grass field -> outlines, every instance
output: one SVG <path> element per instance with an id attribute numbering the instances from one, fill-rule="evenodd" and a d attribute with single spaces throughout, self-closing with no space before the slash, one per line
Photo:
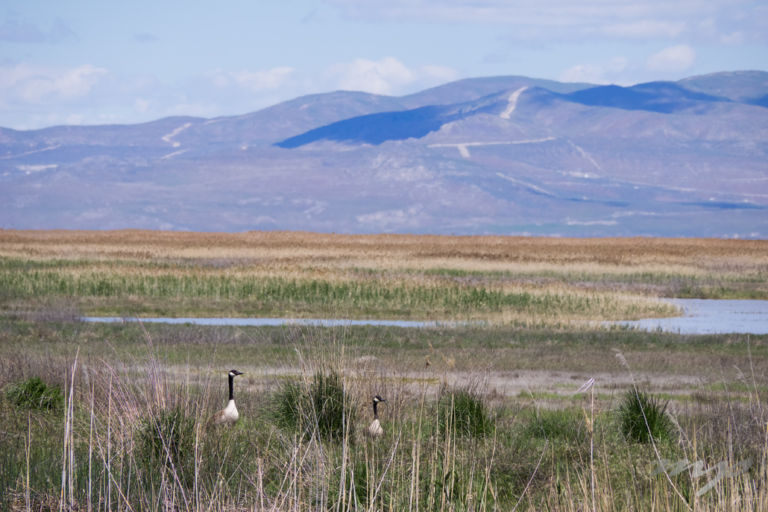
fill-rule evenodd
<path id="1" fill-rule="evenodd" d="M 609 239 L 582 240 L 485 237 L 346 236 L 291 233 L 206 234 L 143 232 L 0 232 L 0 509 L 26 510 L 768 510 L 768 413 L 768 337 L 740 335 L 687 336 L 594 327 L 599 321 L 675 314 L 658 297 L 768 298 L 768 241 Z M 76 321 L 80 315 L 257 316 L 371 318 L 484 321 L 455 327 L 409 329 L 390 327 L 211 327 L 152 324 L 89 324 Z M 246 373 L 235 381 L 240 421 L 232 428 L 211 428 L 206 420 L 226 403 L 226 371 L 234 367 Z M 639 417 L 627 396 L 648 396 L 652 399 L 639 416 L 653 437 L 640 441 L 627 432 L 626 420 Z M 374 393 L 388 398 L 379 410 L 385 436 L 376 440 L 364 436 Z M 651 418 L 665 406 L 669 425 L 654 429 Z"/>

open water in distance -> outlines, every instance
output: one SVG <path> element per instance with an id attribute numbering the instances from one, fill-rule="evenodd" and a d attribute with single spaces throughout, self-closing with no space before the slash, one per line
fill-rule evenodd
<path id="1" fill-rule="evenodd" d="M 684 334 L 722 334 L 735 333 L 768 334 L 768 300 L 720 300 L 698 299 L 668 299 L 683 309 L 684 315 L 679 317 L 646 319 L 641 320 L 617 322 L 613 323 L 651 331 L 657 330 Z M 320 326 L 325 327 L 366 325 L 414 328 L 425 327 L 453 327 L 467 324 L 459 322 L 412 321 L 400 320 L 305 319 L 275 318 L 164 318 L 108 317 L 81 317 L 82 322 L 105 322 L 109 323 L 139 321 L 147 323 L 189 324 L 213 326 Z"/>
<path id="2" fill-rule="evenodd" d="M 618 322 L 616 323 L 650 331 L 658 330 L 683 334 L 722 334 L 735 333 L 768 334 L 768 300 L 722 300 L 700 299 L 669 299 L 668 301 L 682 308 L 684 312 L 683 316 L 666 318 L 657 318 Z"/>

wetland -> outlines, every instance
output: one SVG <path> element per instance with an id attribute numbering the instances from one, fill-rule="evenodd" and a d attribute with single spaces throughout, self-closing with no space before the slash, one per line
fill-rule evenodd
<path id="1" fill-rule="evenodd" d="M 605 322 L 680 315 L 681 307 L 668 298 L 768 300 L 768 242 L 759 241 L 676 239 L 564 239 L 499 237 L 359 236 L 283 233 L 66 232 L 0 231 L 0 479 L 5 509 L 173 510 L 610 510 L 759 510 L 766 501 L 766 453 L 768 336 L 735 332 L 694 334 L 602 326 Z M 629 391 L 647 394 L 663 404 L 676 425 L 650 443 L 634 440 L 623 431 L 622 405 Z M 714 483 L 693 471 L 658 473 L 661 459 L 702 461 L 713 467 L 725 460 L 729 469 L 749 458 L 750 466 Z M 205 420 L 226 403 L 226 370 L 244 371 L 235 388 L 241 420 L 229 430 L 209 431 Z M 289 325 L 247 325 L 252 317 L 427 322 L 427 326 L 293 323 Z M 17 391 L 34 378 L 62 393 L 61 404 L 50 409 L 20 403 Z M 378 411 L 386 433 L 378 442 L 361 435 L 370 419 L 370 398 L 377 393 L 388 400 Z M 179 323 L 78 321 L 95 316 L 173 318 Z M 344 421 L 339 431 L 328 430 L 323 403 L 340 403 Z M 240 325 L 194 325 L 186 318 L 237 318 Z M 319 404 L 298 410 L 289 404 Z M 304 402 L 303 396 L 329 400 Z"/>

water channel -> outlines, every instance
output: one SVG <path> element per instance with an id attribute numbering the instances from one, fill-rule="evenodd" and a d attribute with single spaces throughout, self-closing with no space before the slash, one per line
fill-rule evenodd
<path id="1" fill-rule="evenodd" d="M 672 303 L 680 307 L 684 312 L 683 316 L 616 322 L 615 324 L 644 330 L 670 332 L 685 334 L 722 334 L 735 333 L 768 334 L 768 300 L 720 300 L 698 299 L 667 299 Z M 395 320 L 308 319 L 274 318 L 182 318 L 90 317 L 81 317 L 82 322 L 105 322 L 109 323 L 139 321 L 149 323 L 188 324 L 214 326 L 320 326 L 324 327 L 368 325 L 377 326 L 390 326 L 411 328 L 430 327 L 451 327 L 463 324 L 447 322 Z"/>
<path id="2" fill-rule="evenodd" d="M 421 321 L 391 320 L 362 320 L 340 319 L 312 319 L 290 318 L 248 318 L 226 317 L 210 317 L 206 318 L 196 317 L 179 318 L 159 317 L 155 318 L 117 317 L 80 317 L 81 321 L 89 322 L 110 323 L 130 322 L 182 324 L 213 326 L 316 326 L 326 327 L 370 325 L 377 326 L 390 326 L 411 328 L 424 327 L 436 327 L 440 326 L 449 327 L 457 324 L 449 322 Z"/>

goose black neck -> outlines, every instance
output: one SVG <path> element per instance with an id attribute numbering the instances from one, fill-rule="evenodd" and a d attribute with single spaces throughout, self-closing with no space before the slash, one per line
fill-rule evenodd
<path id="1" fill-rule="evenodd" d="M 234 375 L 230 373 L 229 376 L 229 400 L 233 400 L 234 398 Z"/>
<path id="2" fill-rule="evenodd" d="M 373 405 L 374 419 L 378 419 L 377 406 L 377 401 L 374 400 L 373 403 Z"/>

